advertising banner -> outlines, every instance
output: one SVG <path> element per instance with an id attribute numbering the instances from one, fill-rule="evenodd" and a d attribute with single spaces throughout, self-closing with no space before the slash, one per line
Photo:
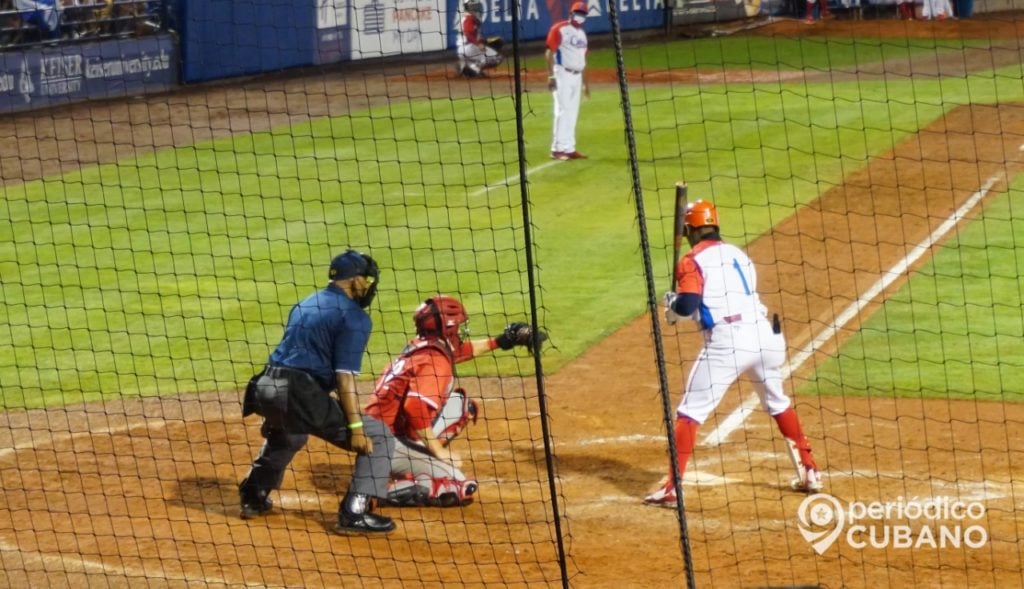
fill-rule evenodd
<path id="1" fill-rule="evenodd" d="M 349 23 L 349 0 L 316 0 L 316 37 L 315 64 L 321 64 L 332 63 L 351 59 L 351 39 Z"/>
<path id="2" fill-rule="evenodd" d="M 615 2 L 622 30 L 652 29 L 663 26 L 666 18 L 665 0 L 588 0 L 588 18 L 585 26 L 588 34 L 598 34 L 610 32 L 611 26 L 608 16 L 609 2 Z M 520 40 L 527 41 L 544 39 L 553 24 L 568 18 L 570 5 L 576 0 L 521 0 L 519 16 Z M 485 36 L 498 35 L 510 42 L 512 37 L 511 0 L 481 0 L 483 4 L 483 28 Z M 448 47 L 455 48 L 462 11 L 463 0 L 449 0 L 449 13 L 451 17 L 448 28 L 449 32 Z"/>
<path id="3" fill-rule="evenodd" d="M 60 46 L 50 46 L 0 53 L 0 113 L 28 110 L 89 99 L 122 97 L 167 90 L 176 85 L 178 80 L 176 43 L 170 35 L 162 34 L 145 37 Z"/>
<path id="4" fill-rule="evenodd" d="M 445 0 L 351 0 L 348 20 L 351 38 L 351 59 L 360 59 L 437 51 L 446 49 L 447 17 Z"/>

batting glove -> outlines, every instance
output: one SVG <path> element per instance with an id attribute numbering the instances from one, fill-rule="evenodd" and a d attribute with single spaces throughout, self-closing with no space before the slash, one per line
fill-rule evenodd
<path id="1" fill-rule="evenodd" d="M 673 325 L 683 318 L 683 317 L 677 314 L 673 309 L 673 304 L 678 295 L 674 292 L 669 292 L 665 294 L 665 320 L 669 325 Z"/>

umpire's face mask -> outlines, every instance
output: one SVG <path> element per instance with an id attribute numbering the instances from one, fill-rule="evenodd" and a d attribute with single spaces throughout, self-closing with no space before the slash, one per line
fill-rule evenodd
<path id="1" fill-rule="evenodd" d="M 362 290 L 362 294 L 354 297 L 355 302 L 362 308 L 366 308 L 370 306 L 376 294 L 378 284 L 377 281 L 377 275 L 366 275 L 362 277 L 362 282 L 364 286 Z"/>

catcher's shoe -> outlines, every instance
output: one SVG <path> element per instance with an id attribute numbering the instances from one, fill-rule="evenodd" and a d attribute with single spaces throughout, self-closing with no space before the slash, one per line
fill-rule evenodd
<path id="1" fill-rule="evenodd" d="M 820 471 L 811 467 L 810 469 L 800 469 L 803 471 L 801 476 L 791 480 L 791 486 L 793 490 L 808 493 L 814 493 L 822 490 L 824 487 Z"/>
<path id="2" fill-rule="evenodd" d="M 644 498 L 644 504 L 649 506 L 662 507 L 674 509 L 677 508 L 677 495 L 673 485 L 669 484 Z"/>
<path id="3" fill-rule="evenodd" d="M 579 159 L 588 159 L 587 156 L 577 151 L 573 151 L 565 154 L 567 158 L 572 160 Z"/>

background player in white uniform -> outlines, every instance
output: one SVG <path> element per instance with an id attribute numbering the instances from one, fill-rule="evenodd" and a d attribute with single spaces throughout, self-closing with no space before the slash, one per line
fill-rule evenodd
<path id="1" fill-rule="evenodd" d="M 698 323 L 703 331 L 705 344 L 689 375 L 682 400 L 677 409 L 674 432 L 679 463 L 678 470 L 682 474 L 694 447 L 698 427 L 706 420 L 741 374 L 748 373 L 754 383 L 762 405 L 776 421 L 791 450 L 798 476 L 792 483 L 794 489 L 810 492 L 822 489 L 820 474 L 794 408 L 784 391 L 780 367 L 784 364 L 786 344 L 776 321 L 770 321 L 756 291 L 757 279 L 755 266 L 743 250 L 724 242 L 719 235 L 719 221 L 717 211 L 711 202 L 698 200 L 688 205 L 685 215 L 685 231 L 692 250 L 676 263 L 676 292 L 666 294 L 666 321 L 672 325 L 683 317 L 690 317 Z M 676 494 L 670 475 L 661 481 L 657 490 L 645 498 L 645 504 L 676 507 Z"/>
<path id="2" fill-rule="evenodd" d="M 459 34 L 457 39 L 456 50 L 459 59 L 458 68 L 460 74 L 469 77 L 475 77 L 483 75 L 485 69 L 494 68 L 502 62 L 502 55 L 495 49 L 487 45 L 487 41 L 484 37 L 482 31 L 482 24 L 483 4 L 477 0 L 470 0 L 464 3 L 464 15 L 461 21 Z"/>
<path id="3" fill-rule="evenodd" d="M 584 159 L 587 157 L 576 150 L 575 130 L 579 112 L 581 93 L 589 98 L 589 88 L 585 79 L 587 36 L 583 29 L 588 10 L 585 2 L 575 2 L 571 7 L 570 20 L 557 22 L 550 28 L 546 41 L 546 54 L 549 90 L 554 93 L 554 119 L 551 158 L 559 160 Z"/>

